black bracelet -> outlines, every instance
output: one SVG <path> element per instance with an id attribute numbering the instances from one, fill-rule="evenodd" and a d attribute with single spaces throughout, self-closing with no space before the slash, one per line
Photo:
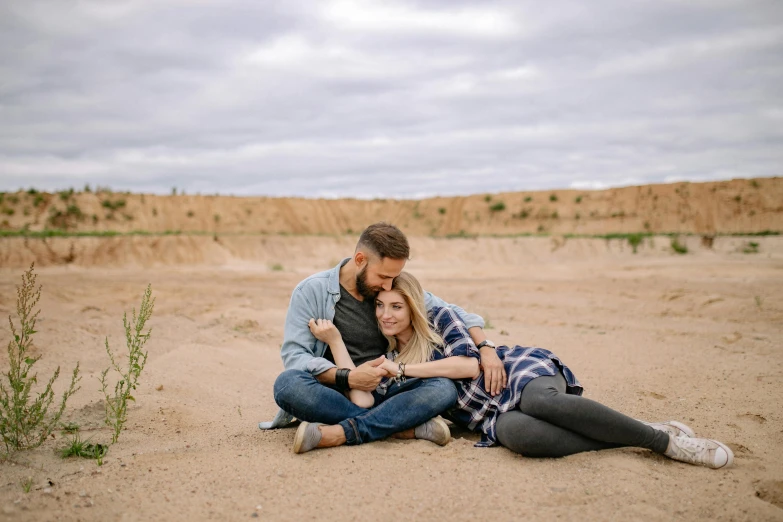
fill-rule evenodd
<path id="1" fill-rule="evenodd" d="M 348 376 L 351 370 L 350 369 L 342 368 L 337 370 L 335 377 L 335 387 L 339 390 L 337 391 L 345 392 L 350 390 L 350 384 L 349 386 Z"/>

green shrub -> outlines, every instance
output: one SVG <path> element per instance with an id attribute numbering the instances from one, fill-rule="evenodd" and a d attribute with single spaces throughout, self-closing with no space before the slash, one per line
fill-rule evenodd
<path id="1" fill-rule="evenodd" d="M 115 201 L 111 201 L 110 199 L 106 199 L 102 201 L 101 205 L 105 208 L 111 211 L 114 211 L 119 209 L 125 207 L 126 203 L 125 199 L 119 199 Z"/>
<path id="2" fill-rule="evenodd" d="M 688 250 L 687 246 L 679 242 L 679 237 L 671 237 L 670 245 L 673 251 L 678 254 L 687 254 Z"/>
<path id="3" fill-rule="evenodd" d="M 506 207 L 504 202 L 500 201 L 498 201 L 490 206 L 490 208 L 489 208 L 491 212 L 499 212 L 505 210 Z"/>
<path id="4" fill-rule="evenodd" d="M 575 203 L 580 204 L 582 200 L 582 196 L 580 195 L 575 198 Z"/>
<path id="5" fill-rule="evenodd" d="M 552 194 L 549 196 L 549 200 L 552 202 L 556 202 L 558 199 L 557 195 L 556 194 Z"/>
<path id="6" fill-rule="evenodd" d="M 755 254 L 759 252 L 759 243 L 757 242 L 746 242 L 743 247 L 742 252 L 746 254 Z"/>
<path id="7" fill-rule="evenodd" d="M 131 392 L 136 390 L 139 377 L 146 363 L 148 353 L 142 350 L 151 335 L 151 329 L 144 333 L 144 328 L 153 313 L 155 300 L 152 296 L 151 285 L 148 286 L 143 296 L 138 316 L 134 307 L 132 311 L 132 320 L 128 322 L 127 313 L 123 314 L 123 323 L 125 330 L 127 351 L 127 365 L 124 369 L 117 363 L 106 338 L 105 347 L 110 360 L 111 366 L 103 371 L 100 379 L 105 400 L 105 424 L 113 429 L 112 443 L 116 443 L 123 427 L 127 420 L 127 401 L 136 401 Z M 119 375 L 119 379 L 114 388 L 114 395 L 109 395 L 107 375 L 113 368 Z"/>
<path id="8" fill-rule="evenodd" d="M 627 240 L 629 244 L 632 248 L 633 253 L 636 254 L 637 252 L 638 246 L 642 243 L 644 236 L 643 234 L 637 234 L 629 234 Z"/>
<path id="9" fill-rule="evenodd" d="M 32 373 L 33 367 L 42 355 L 31 356 L 27 353 L 32 344 L 32 335 L 37 333 L 35 329 L 40 310 L 33 311 L 40 298 L 41 286 L 35 287 L 36 277 L 33 264 L 22 277 L 22 286 L 17 288 L 17 314 L 19 325 L 19 331 L 9 315 L 9 321 L 12 337 L 8 345 L 9 370 L 5 374 L 5 379 L 0 380 L 0 434 L 7 451 L 34 448 L 41 445 L 56 428 L 66 407 L 67 400 L 79 389 L 77 385 L 80 380 L 78 362 L 74 369 L 69 387 L 63 394 L 59 405 L 50 412 L 55 396 L 52 386 L 59 376 L 60 367 L 58 366 L 42 391 L 33 397 L 32 385 L 38 382 L 37 373 Z"/>
<path id="10" fill-rule="evenodd" d="M 439 214 L 444 215 L 446 212 L 446 208 L 442 207 L 441 206 L 438 210 Z"/>
<path id="11" fill-rule="evenodd" d="M 534 199 L 530 196 L 526 196 L 524 199 L 524 202 L 530 202 Z"/>
<path id="12" fill-rule="evenodd" d="M 488 203 L 489 202 L 492 200 L 492 196 L 488 194 L 484 196 L 484 201 Z"/>

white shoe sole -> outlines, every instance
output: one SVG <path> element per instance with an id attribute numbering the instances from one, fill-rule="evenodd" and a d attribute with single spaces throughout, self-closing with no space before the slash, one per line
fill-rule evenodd
<path id="1" fill-rule="evenodd" d="M 449 443 L 451 439 L 449 426 L 444 419 L 439 416 L 435 418 L 434 417 L 433 422 L 439 426 L 446 434 L 445 440 L 441 441 L 432 441 L 441 446 L 445 446 Z"/>
<path id="2" fill-rule="evenodd" d="M 301 452 L 301 448 L 304 441 L 305 435 L 307 430 L 308 422 L 302 421 L 296 432 L 292 449 L 294 454 L 298 454 Z"/>

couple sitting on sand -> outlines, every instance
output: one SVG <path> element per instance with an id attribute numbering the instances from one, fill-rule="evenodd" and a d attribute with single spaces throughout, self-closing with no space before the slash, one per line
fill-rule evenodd
<path id="1" fill-rule="evenodd" d="M 642 447 L 681 461 L 716 468 L 730 466 L 734 455 L 726 445 L 710 439 L 696 438 L 690 427 L 675 421 L 643 423 L 581 396 L 582 388 L 571 370 L 552 353 L 542 348 L 496 346 L 484 336 L 483 319 L 422 290 L 417 280 L 403 269 L 410 252 L 406 236 L 393 225 L 379 223 L 369 226 L 361 235 L 354 254 L 332 269 L 307 278 L 294 289 L 286 318 L 282 357 L 286 370 L 275 380 L 274 397 L 281 410 L 272 422 L 259 424 L 262 429 L 283 427 L 296 418 L 302 421 L 294 437 L 294 453 L 302 453 L 318 448 L 360 444 L 389 437 L 426 439 L 442 446 L 450 441 L 450 431 L 441 414 L 453 422 L 482 434 L 477 446 L 502 445 L 527 457 L 560 457 L 580 452 L 622 447 Z"/>

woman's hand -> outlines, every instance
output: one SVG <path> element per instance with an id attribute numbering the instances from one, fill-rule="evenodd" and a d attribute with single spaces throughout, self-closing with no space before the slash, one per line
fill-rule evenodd
<path id="1" fill-rule="evenodd" d="M 386 358 L 382 364 L 379 367 L 387 372 L 387 377 L 395 377 L 399 369 L 399 365 L 396 363 Z"/>
<path id="2" fill-rule="evenodd" d="M 498 356 L 494 348 L 485 346 L 480 349 L 480 364 L 484 373 L 485 387 L 486 391 L 493 396 L 500 394 L 502 390 L 507 384 L 507 377 L 503 363 Z"/>
<path id="3" fill-rule="evenodd" d="M 341 335 L 332 322 L 332 321 L 324 319 L 313 319 L 311 318 L 308 325 L 312 334 L 319 340 L 331 346 L 333 344 L 342 340 Z"/>

